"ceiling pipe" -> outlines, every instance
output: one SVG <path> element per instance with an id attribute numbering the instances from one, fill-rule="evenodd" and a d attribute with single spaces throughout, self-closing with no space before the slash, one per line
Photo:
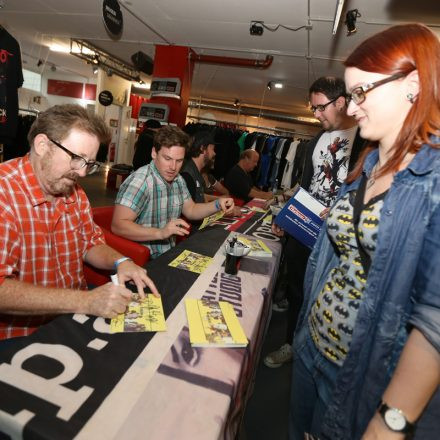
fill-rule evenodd
<path id="1" fill-rule="evenodd" d="M 196 62 L 214 64 L 228 65 L 242 67 L 255 68 L 262 69 L 266 69 L 271 66 L 273 60 L 273 56 L 267 54 L 264 60 L 259 60 L 243 58 L 227 57 L 223 56 L 203 55 L 197 54 L 191 49 L 190 55 L 190 59 Z"/>
<path id="2" fill-rule="evenodd" d="M 281 122 L 287 122 L 291 123 L 315 126 L 319 127 L 320 125 L 319 121 L 314 122 L 310 122 L 298 117 L 285 113 L 267 110 L 254 107 L 240 106 L 240 115 L 260 117 Z M 223 112 L 237 114 L 237 108 L 232 105 L 216 102 L 211 102 L 190 100 L 188 103 L 188 108 L 195 108 L 199 109 L 223 111 Z"/>

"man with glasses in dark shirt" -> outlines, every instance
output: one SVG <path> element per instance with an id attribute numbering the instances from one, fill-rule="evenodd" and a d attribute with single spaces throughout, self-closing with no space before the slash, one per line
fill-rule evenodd
<path id="1" fill-rule="evenodd" d="M 31 148 L 29 155 L 0 164 L 0 340 L 18 336 L 26 336 L 55 315 L 65 313 L 82 313 L 111 318 L 124 311 L 132 296 L 130 291 L 123 286 L 126 281 L 133 281 L 142 296 L 144 287 L 148 287 L 158 296 L 157 290 L 145 270 L 105 244 L 102 231 L 93 221 L 90 204 L 84 192 L 77 183 L 78 178 L 96 171 L 100 164 L 95 161 L 100 142 L 107 142 L 110 136 L 104 121 L 76 105 L 59 105 L 41 113 L 30 129 L 28 137 Z M 121 286 L 106 284 L 88 292 L 83 270 L 83 261 L 102 269 L 116 269 Z"/>
<path id="2" fill-rule="evenodd" d="M 300 144 L 294 163 L 292 184 L 297 183 L 322 203 L 326 208 L 321 215 L 326 216 L 328 209 L 334 201 L 341 185 L 353 167 L 365 142 L 359 135 L 356 121 L 351 117 L 347 116 L 346 93 L 345 84 L 342 79 L 333 77 L 320 77 L 312 84 L 309 90 L 310 108 L 315 117 L 320 121 L 323 129 L 317 136 L 305 144 Z M 292 359 L 292 353 L 291 344 L 298 316 L 303 300 L 303 286 L 306 267 L 311 250 L 289 235 L 284 250 L 287 279 L 286 295 L 289 304 L 287 314 L 288 320 L 285 343 L 277 350 L 266 356 L 264 360 L 265 365 L 272 368 L 280 367 L 284 363 Z M 278 226 L 272 225 L 273 232 L 279 235 L 285 234 Z"/>

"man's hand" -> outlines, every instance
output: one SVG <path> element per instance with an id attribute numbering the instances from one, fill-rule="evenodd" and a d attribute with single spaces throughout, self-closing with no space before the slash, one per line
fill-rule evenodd
<path id="1" fill-rule="evenodd" d="M 280 237 L 284 236 L 284 230 L 282 229 L 277 225 L 273 223 L 271 226 L 272 234 L 273 232 L 276 236 Z"/>
<path id="2" fill-rule="evenodd" d="M 231 198 L 220 198 L 219 201 L 221 209 L 224 211 L 226 215 L 232 214 L 234 211 L 234 200 Z"/>
<path id="3" fill-rule="evenodd" d="M 85 313 L 88 314 L 105 318 L 114 318 L 119 314 L 125 312 L 127 306 L 132 298 L 132 292 L 123 285 L 116 286 L 112 283 L 107 283 L 88 292 Z"/>
<path id="4" fill-rule="evenodd" d="M 150 289 L 154 296 L 159 297 L 160 295 L 154 283 L 147 275 L 147 270 L 137 265 L 131 260 L 127 260 L 118 265 L 117 272 L 119 283 L 122 285 L 129 281 L 133 281 L 136 286 L 141 299 L 145 298 L 144 287 L 148 287 Z"/>
<path id="5" fill-rule="evenodd" d="M 190 225 L 182 219 L 174 219 L 170 221 L 169 221 L 163 229 L 162 227 L 161 234 L 161 239 L 166 239 L 170 237 L 171 235 L 175 235 L 184 236 L 189 234 L 188 228 L 189 230 L 190 226 Z"/>
<path id="6" fill-rule="evenodd" d="M 232 214 L 232 216 L 236 217 L 240 217 L 244 214 L 243 213 L 240 207 L 238 206 L 234 206 Z"/>
<path id="7" fill-rule="evenodd" d="M 327 207 L 321 211 L 319 215 L 319 217 L 323 220 L 325 220 L 328 215 L 330 208 Z"/>

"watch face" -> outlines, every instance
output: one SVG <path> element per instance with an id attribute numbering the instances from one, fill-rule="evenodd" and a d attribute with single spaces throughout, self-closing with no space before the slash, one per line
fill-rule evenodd
<path id="1" fill-rule="evenodd" d="M 391 429 L 396 431 L 400 431 L 405 428 L 406 422 L 405 418 L 402 413 L 401 414 L 398 410 L 391 408 L 387 409 L 384 415 L 384 419 L 386 423 Z"/>

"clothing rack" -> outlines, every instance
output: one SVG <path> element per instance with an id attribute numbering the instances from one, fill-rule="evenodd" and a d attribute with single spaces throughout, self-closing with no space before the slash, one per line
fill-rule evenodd
<path id="1" fill-rule="evenodd" d="M 271 127 L 260 126 L 247 124 L 233 123 L 229 121 L 218 120 L 204 117 L 196 116 L 188 116 L 188 119 L 200 120 L 214 122 L 217 124 L 233 124 L 238 127 L 243 127 L 254 128 L 258 130 L 264 130 L 280 134 L 284 133 L 293 135 L 297 136 L 298 135 L 305 136 L 310 138 L 315 136 L 310 134 L 296 131 L 292 131 L 287 129 L 279 129 Z"/>

